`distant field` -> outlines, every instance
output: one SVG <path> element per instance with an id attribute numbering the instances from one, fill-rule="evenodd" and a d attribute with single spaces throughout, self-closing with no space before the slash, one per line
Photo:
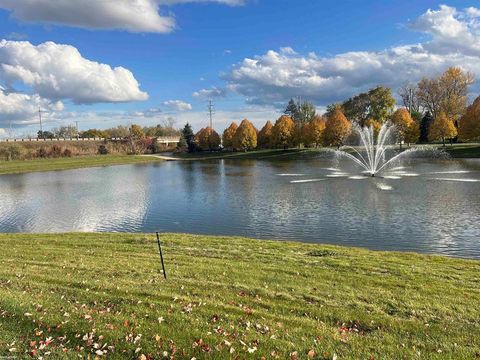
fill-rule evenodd
<path id="1" fill-rule="evenodd" d="M 243 359 L 248 358 L 307 359 L 471 359 L 480 357 L 480 262 L 467 260 L 393 252 L 376 252 L 360 249 L 309 244 L 251 240 L 237 237 L 217 237 L 171 234 L 162 235 L 168 279 L 164 280 L 160 272 L 157 246 L 153 235 L 135 234 L 90 234 L 0 235 L 0 357 L 50 356 L 45 358 L 82 358 L 104 356 L 109 358 L 148 359 L 172 358 L 179 359 Z"/>
<path id="2" fill-rule="evenodd" d="M 56 158 L 41 159 L 29 160 L 0 161 L 0 174 L 23 173 L 43 171 L 62 170 L 91 167 L 127 164 L 144 163 L 158 161 L 162 161 L 159 159 L 154 157 L 125 155 L 95 155 L 91 156 L 66 157 Z"/>

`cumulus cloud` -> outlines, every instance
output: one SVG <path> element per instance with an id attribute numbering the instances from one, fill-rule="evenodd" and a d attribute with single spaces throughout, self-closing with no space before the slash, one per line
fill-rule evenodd
<path id="1" fill-rule="evenodd" d="M 192 110 L 192 105 L 188 103 L 181 100 L 170 100 L 163 102 L 163 106 L 164 105 L 170 109 L 176 111 L 183 111 Z"/>
<path id="2" fill-rule="evenodd" d="M 63 103 L 59 101 L 55 102 L 42 98 L 38 95 L 32 95 L 6 91 L 4 88 L 0 87 L 0 127 L 17 127 L 31 124 L 38 123 L 38 110 L 41 109 L 47 119 L 55 113 L 62 111 L 64 107 Z"/>
<path id="3" fill-rule="evenodd" d="M 139 89 L 139 84 L 130 71 L 122 67 L 113 68 L 108 65 L 92 61 L 83 57 L 75 47 L 48 42 L 36 46 L 26 41 L 13 41 L 1 40 L 0 45 L 0 79 L 8 85 L 19 81 L 29 86 L 42 97 L 54 100 L 69 99 L 78 104 L 85 104 L 101 102 L 118 102 L 141 101 L 148 99 L 148 95 Z"/>
<path id="4" fill-rule="evenodd" d="M 135 32 L 169 33 L 175 28 L 175 18 L 171 15 L 159 14 L 160 6 L 165 6 L 191 2 L 213 2 L 233 6 L 242 5 L 244 0 L 114 0 L 84 0 L 80 1 L 68 0 L 30 0 L 26 1 L 14 0 L 0 0 L 0 8 L 6 9 L 12 12 L 13 17 L 22 21 L 56 24 L 92 29 L 120 29 Z"/>
<path id="5" fill-rule="evenodd" d="M 202 89 L 191 94 L 195 97 L 203 99 L 209 99 L 226 97 L 227 93 L 227 89 L 223 88 L 211 87 L 213 88 L 207 89 Z"/>
<path id="6" fill-rule="evenodd" d="M 359 51 L 343 53 L 332 57 L 321 57 L 314 53 L 303 55 L 296 53 L 291 47 L 282 48 L 278 51 L 271 50 L 262 55 L 251 58 L 247 58 L 233 66 L 232 70 L 222 76 L 226 83 L 227 88 L 246 97 L 248 103 L 257 104 L 272 104 L 285 101 L 292 97 L 297 96 L 313 101 L 319 105 L 323 105 L 344 99 L 374 86 L 383 85 L 396 88 L 407 80 L 415 81 L 424 76 L 432 76 L 444 71 L 448 66 L 458 66 L 480 75 L 480 9 L 470 8 L 462 11 L 443 5 L 437 10 L 429 10 L 418 18 L 407 25 L 410 29 L 427 34 L 432 38 L 423 43 L 394 47 L 380 51 Z"/>

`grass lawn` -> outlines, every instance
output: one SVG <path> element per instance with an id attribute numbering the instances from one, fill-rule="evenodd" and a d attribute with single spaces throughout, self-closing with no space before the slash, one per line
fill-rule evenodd
<path id="1" fill-rule="evenodd" d="M 93 156 L 85 156 L 71 157 L 53 158 L 29 160 L 0 161 L 0 174 L 21 173 L 44 171 L 61 170 L 92 167 L 127 164 L 144 163 L 155 161 L 161 161 L 160 159 L 153 157 L 125 155 L 97 155 Z"/>
<path id="2" fill-rule="evenodd" d="M 307 151 L 304 149 L 289 149 L 285 150 L 281 149 L 266 149 L 264 150 L 255 150 L 246 152 L 240 151 L 234 152 L 230 151 L 214 152 L 208 152 L 186 153 L 175 154 L 173 157 L 188 160 L 198 160 L 221 159 L 259 159 L 283 156 L 288 156 L 297 154 Z"/>
<path id="3" fill-rule="evenodd" d="M 29 355 L 70 358 L 104 356 L 111 358 L 144 359 L 170 357 L 177 359 L 205 358 L 220 359 L 238 358 L 319 359 L 471 359 L 480 357 L 480 262 L 442 257 L 307 244 L 252 240 L 233 237 L 215 237 L 172 234 L 162 235 L 168 280 L 159 273 L 159 261 L 156 243 L 152 235 L 134 234 L 84 234 L 41 235 L 0 234 L 0 356 L 25 357 Z"/>
<path id="4" fill-rule="evenodd" d="M 447 145 L 445 149 L 452 157 L 457 158 L 480 158 L 480 144 L 456 144 L 453 146 Z"/>

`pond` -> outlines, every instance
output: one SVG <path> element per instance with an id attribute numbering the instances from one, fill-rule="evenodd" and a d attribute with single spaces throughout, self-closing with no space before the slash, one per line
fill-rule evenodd
<path id="1" fill-rule="evenodd" d="M 363 177 L 357 168 L 349 164 L 340 168 L 332 159 L 319 157 L 302 159 L 181 161 L 50 172 L 0 176 L 0 232 L 68 232 L 77 231 L 118 232 L 178 232 L 223 235 L 236 235 L 262 239 L 276 239 L 366 247 L 371 249 L 412 251 L 475 258 L 480 258 L 480 161 L 475 159 L 463 160 L 417 160 L 393 171 L 384 178 Z"/>

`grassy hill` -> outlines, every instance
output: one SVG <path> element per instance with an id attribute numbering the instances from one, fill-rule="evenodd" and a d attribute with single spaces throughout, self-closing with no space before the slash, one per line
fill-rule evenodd
<path id="1" fill-rule="evenodd" d="M 69 358 L 87 357 L 130 358 L 220 359 L 243 358 L 385 359 L 416 358 L 441 359 L 445 358 L 466 359 L 480 356 L 480 262 L 476 261 L 405 253 L 377 252 L 360 249 L 287 242 L 262 241 L 233 237 L 216 237 L 173 234 L 162 235 L 168 277 L 165 281 L 159 270 L 159 257 L 154 236 L 143 234 L 0 234 L 0 356 L 26 357 L 30 355 Z"/>

